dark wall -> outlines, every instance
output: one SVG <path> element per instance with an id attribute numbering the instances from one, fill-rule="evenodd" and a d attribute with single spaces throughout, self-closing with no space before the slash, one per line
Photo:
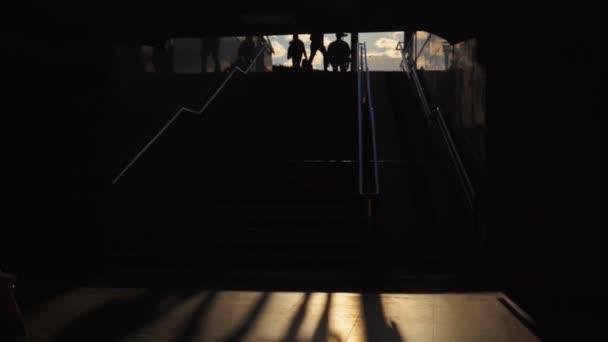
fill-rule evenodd
<path id="1" fill-rule="evenodd" d="M 582 27 L 576 21 L 539 18 L 520 23 L 506 17 L 480 33 L 481 61 L 488 67 L 488 93 L 487 176 L 483 193 L 488 223 L 489 246 L 486 260 L 498 283 L 526 308 L 552 326 L 564 326 L 564 336 L 586 326 L 566 323 L 573 313 L 597 322 L 605 298 L 600 291 L 606 284 L 601 281 L 606 256 L 603 209 L 602 173 L 600 166 L 604 155 L 601 128 L 597 123 L 605 106 L 595 106 L 603 69 L 589 62 L 602 56 L 602 41 L 592 39 L 598 27 Z M 29 34 L 9 33 L 9 67 L 5 67 L 7 127 L 6 132 L 5 192 L 0 267 L 7 270 L 39 269 L 49 271 L 86 268 L 99 246 L 98 233 L 105 216 L 105 181 L 107 125 L 105 116 L 108 55 L 111 51 L 109 40 L 95 32 L 88 34 L 76 28 L 55 35 L 38 28 Z M 534 57 L 535 50 L 542 58 Z"/>
<path id="2" fill-rule="evenodd" d="M 561 338 L 588 333 L 590 326 L 600 318 L 599 311 L 606 298 L 600 291 L 604 287 L 602 261 L 605 257 L 605 232 L 600 227 L 606 224 L 601 214 L 600 165 L 603 153 L 599 140 L 601 136 L 597 122 L 597 108 L 592 105 L 600 72 L 590 62 L 597 54 L 593 31 L 585 30 L 570 21 L 557 26 L 536 27 L 527 33 L 530 39 L 526 39 L 505 29 L 492 32 L 482 38 L 482 60 L 488 67 L 487 174 L 484 203 L 488 216 L 488 266 L 501 286 L 555 334 Z"/>
<path id="3" fill-rule="evenodd" d="M 48 32 L 13 32 L 8 34 L 10 50 L 5 72 L 7 99 L 4 104 L 9 122 L 5 134 L 9 159 L 6 163 L 9 174 L 6 184 L 7 213 L 3 230 L 3 244 L 0 268 L 7 270 L 22 270 L 28 267 L 50 270 L 66 266 L 78 268 L 85 266 L 87 257 L 95 254 L 99 232 L 103 219 L 104 188 L 103 179 L 106 162 L 105 144 L 107 128 L 105 110 L 107 95 L 107 69 L 110 50 L 106 40 L 91 32 L 86 39 L 76 34 L 72 37 L 58 36 L 49 29 Z"/>

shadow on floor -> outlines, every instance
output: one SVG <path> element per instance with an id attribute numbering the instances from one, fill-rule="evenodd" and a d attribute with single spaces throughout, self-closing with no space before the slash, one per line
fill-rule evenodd
<path id="1" fill-rule="evenodd" d="M 364 322 L 366 341 L 402 342 L 405 342 L 399 330 L 394 321 L 386 322 L 382 302 L 379 294 L 366 294 L 361 297 L 361 301 L 363 310 L 363 314 L 361 318 Z"/>
<path id="2" fill-rule="evenodd" d="M 270 293 L 264 292 L 260 297 L 256 303 L 247 316 L 248 318 L 229 336 L 223 339 L 223 341 L 228 342 L 235 342 L 242 341 L 247 335 L 255 324 L 259 317 L 267 302 L 270 297 Z"/>
<path id="3" fill-rule="evenodd" d="M 287 342 L 295 341 L 297 337 L 300 328 L 303 322 L 306 315 L 307 309 L 311 294 L 310 293 L 306 293 L 302 302 L 297 312 L 289 326 L 288 330 L 285 336 L 282 341 Z"/>
<path id="4" fill-rule="evenodd" d="M 50 340 L 54 342 L 93 341 L 105 342 L 121 340 L 135 332 L 146 324 L 160 317 L 191 298 L 196 293 L 192 291 L 182 293 L 178 298 L 170 300 L 166 305 L 158 306 L 170 294 L 165 291 L 157 290 L 151 290 L 129 300 L 116 299 L 92 312 L 81 317 L 68 326 L 63 332 Z M 212 301 L 214 294 L 210 293 L 202 302 L 201 307 L 196 310 L 201 315 L 208 307 Z"/>

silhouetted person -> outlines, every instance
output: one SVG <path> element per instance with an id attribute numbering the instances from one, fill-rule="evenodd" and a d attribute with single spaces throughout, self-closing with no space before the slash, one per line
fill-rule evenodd
<path id="1" fill-rule="evenodd" d="M 154 72 L 163 72 L 166 67 L 166 58 L 168 53 L 166 45 L 167 45 L 167 41 L 161 41 L 152 45 L 152 54 L 150 60 L 154 69 Z"/>
<path id="2" fill-rule="evenodd" d="M 265 56 L 261 56 L 257 59 L 256 64 L 256 66 L 255 71 L 260 72 L 262 72 L 266 71 L 265 60 Z M 264 37 L 262 36 L 258 36 L 257 38 L 256 51 L 260 51 L 258 50 L 264 48 L 268 43 Z M 265 51 L 264 54 L 266 53 Z"/>
<path id="3" fill-rule="evenodd" d="M 292 64 L 294 69 L 300 69 L 301 65 L 302 58 L 303 54 L 306 58 L 306 52 L 304 44 L 299 38 L 297 34 L 294 34 L 292 40 L 289 45 L 287 58 L 292 60 Z"/>
<path id="4" fill-rule="evenodd" d="M 303 59 L 302 62 L 302 70 L 305 71 L 312 71 L 313 69 L 313 67 L 311 61 L 308 59 Z"/>
<path id="5" fill-rule="evenodd" d="M 342 72 L 346 72 L 349 66 L 351 53 L 349 45 L 340 38 L 347 36 L 343 33 L 337 33 L 336 35 L 337 39 L 333 42 L 329 44 L 327 54 L 330 63 L 334 72 L 338 72 L 338 68 Z"/>
<path id="6" fill-rule="evenodd" d="M 144 55 L 144 59 L 149 58 L 149 62 L 151 63 L 153 68 L 153 72 L 162 73 L 169 72 L 173 72 L 173 42 L 170 40 L 164 40 L 162 41 L 154 42 L 151 46 L 151 54 L 148 58 L 145 52 L 142 51 Z M 122 49 L 128 47 L 121 43 L 118 47 L 122 50 Z M 146 68 L 145 64 L 143 68 Z M 150 69 L 149 72 L 152 72 Z"/>
<path id="7" fill-rule="evenodd" d="M 237 61 L 234 62 L 232 66 L 238 66 L 244 69 L 248 67 L 251 63 L 255 57 L 255 53 L 256 49 L 254 41 L 252 36 L 247 36 L 246 39 L 241 42 L 239 46 L 238 53 Z"/>
<path id="8" fill-rule="evenodd" d="M 327 56 L 327 51 L 324 45 L 324 34 L 316 32 L 310 35 L 311 45 L 310 43 L 311 54 L 309 60 L 310 64 L 312 65 L 315 56 L 318 50 L 322 53 L 323 57 L 324 70 L 327 71 L 329 62 Z"/>
<path id="9" fill-rule="evenodd" d="M 202 48 L 201 52 L 202 56 L 202 72 L 206 72 L 207 68 L 207 58 L 210 53 L 214 63 L 214 72 L 220 72 L 219 51 L 220 42 L 220 38 L 216 37 L 209 37 L 202 40 Z"/>

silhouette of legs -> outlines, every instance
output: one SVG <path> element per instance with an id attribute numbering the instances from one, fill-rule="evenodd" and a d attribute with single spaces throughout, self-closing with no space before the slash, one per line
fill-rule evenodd
<path id="1" fill-rule="evenodd" d="M 210 53 L 214 63 L 214 72 L 220 72 L 219 51 L 219 38 L 204 38 L 202 44 L 202 48 L 201 52 L 202 56 L 202 67 L 201 71 L 206 73 L 207 67 L 207 58 Z"/>
<path id="2" fill-rule="evenodd" d="M 294 57 L 292 60 L 293 64 L 293 68 L 296 69 L 300 69 L 301 67 L 302 56 L 301 56 L 298 58 Z"/>
<path id="3" fill-rule="evenodd" d="M 210 53 L 214 63 L 214 71 L 216 72 L 220 72 L 220 65 L 218 53 L 218 49 L 214 51 L 205 51 L 203 52 L 202 65 L 202 72 L 206 72 L 207 68 L 207 57 Z"/>
<path id="4" fill-rule="evenodd" d="M 344 64 L 332 64 L 332 68 L 333 72 L 338 72 L 338 71 L 342 72 L 346 72 L 348 68 L 348 64 L 346 63 L 342 63 Z"/>
<path id="5" fill-rule="evenodd" d="M 212 51 L 212 56 L 214 63 L 214 71 L 216 72 L 220 72 L 220 65 L 218 53 L 218 52 L 217 48 L 213 53 Z"/>
<path id="6" fill-rule="evenodd" d="M 323 56 L 324 64 L 324 70 L 327 71 L 328 67 L 327 55 L 327 51 L 324 45 L 320 44 L 316 44 L 312 45 L 311 43 L 311 49 L 310 59 L 311 65 L 317 52 L 318 51 L 320 51 Z"/>

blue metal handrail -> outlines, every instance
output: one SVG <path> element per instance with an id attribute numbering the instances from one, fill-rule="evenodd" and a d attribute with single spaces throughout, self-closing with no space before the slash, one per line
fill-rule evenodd
<path id="1" fill-rule="evenodd" d="M 375 112 L 372 98 L 370 78 L 366 46 L 365 42 L 359 44 L 359 48 L 357 68 L 358 102 L 358 143 L 359 165 L 359 193 L 364 196 L 379 195 L 380 190 L 378 164 L 375 119 Z M 364 188 L 364 161 L 363 126 L 363 103 L 367 103 L 369 115 L 370 123 L 372 146 L 372 160 L 374 168 L 374 192 L 366 192 Z M 362 86 L 362 79 L 365 75 L 366 83 L 365 89 Z M 362 94 L 364 90 L 366 93 Z"/>

